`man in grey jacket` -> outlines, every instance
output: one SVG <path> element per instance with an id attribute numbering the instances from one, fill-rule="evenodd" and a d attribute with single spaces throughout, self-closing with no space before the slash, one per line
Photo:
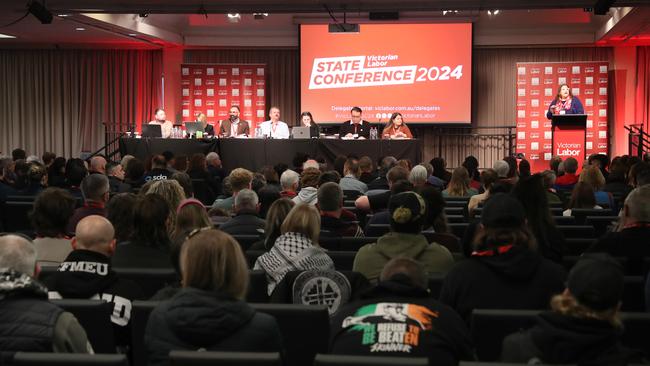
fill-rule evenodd
<path id="1" fill-rule="evenodd" d="M 31 241 L 21 236 L 9 234 L 0 237 L 0 349 L 4 351 L 16 351 L 71 353 L 93 353 L 92 347 L 88 341 L 85 330 L 71 313 L 65 311 L 47 300 L 47 289 L 33 278 L 36 267 L 36 249 Z"/>

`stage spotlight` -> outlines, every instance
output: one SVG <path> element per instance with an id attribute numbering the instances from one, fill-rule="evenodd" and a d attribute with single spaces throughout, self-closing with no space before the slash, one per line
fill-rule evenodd
<path id="1" fill-rule="evenodd" d="M 36 1 L 32 1 L 29 5 L 28 12 L 33 15 L 43 24 L 51 24 L 53 19 L 52 13 L 42 4 Z"/>
<path id="2" fill-rule="evenodd" d="M 228 12 L 227 17 L 228 22 L 233 23 L 238 23 L 241 19 L 241 15 L 238 13 L 229 13 Z"/>
<path id="3" fill-rule="evenodd" d="M 491 16 L 496 15 L 498 15 L 500 11 L 501 10 L 495 9 L 493 10 L 487 10 L 487 14 Z"/>

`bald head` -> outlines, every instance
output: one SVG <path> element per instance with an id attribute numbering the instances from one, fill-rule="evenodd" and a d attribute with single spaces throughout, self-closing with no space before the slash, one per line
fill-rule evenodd
<path id="1" fill-rule="evenodd" d="M 627 219 L 628 217 L 628 222 L 650 222 L 650 185 L 644 185 L 633 190 L 627 197 L 624 204 L 624 214 Z"/>
<path id="2" fill-rule="evenodd" d="M 76 227 L 75 238 L 73 239 L 73 243 L 76 249 L 83 249 L 98 252 L 110 256 L 113 252 L 115 244 L 113 225 L 104 217 L 96 215 L 92 215 L 86 217 L 79 222 Z"/>
<path id="3" fill-rule="evenodd" d="M 99 156 L 95 156 L 91 158 L 90 163 L 90 171 L 105 174 L 106 172 L 106 166 L 107 162 L 106 161 L 103 157 Z"/>
<path id="4" fill-rule="evenodd" d="M 12 268 L 15 270 L 33 277 L 36 263 L 36 249 L 32 242 L 20 236 L 11 234 L 0 237 L 0 268 Z"/>

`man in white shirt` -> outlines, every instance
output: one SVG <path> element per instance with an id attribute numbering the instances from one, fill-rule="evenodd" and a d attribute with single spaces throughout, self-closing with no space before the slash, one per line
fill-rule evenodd
<path id="1" fill-rule="evenodd" d="M 276 139 L 288 139 L 290 136 L 290 132 L 288 126 L 285 122 L 280 121 L 280 111 L 278 107 L 270 107 L 269 114 L 270 120 L 263 122 L 259 125 L 259 135 L 255 137 L 261 138 L 259 137 L 265 138 L 266 137 Z"/>
<path id="2" fill-rule="evenodd" d="M 161 125 L 162 138 L 170 138 L 173 127 L 173 123 L 171 121 L 167 121 L 165 111 L 159 108 L 155 110 L 155 115 L 154 120 L 149 122 L 149 124 L 156 124 Z"/>

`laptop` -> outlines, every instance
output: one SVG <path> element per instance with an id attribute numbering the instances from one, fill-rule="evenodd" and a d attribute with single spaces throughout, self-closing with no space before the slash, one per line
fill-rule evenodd
<path id="1" fill-rule="evenodd" d="M 203 128 L 201 123 L 199 122 L 185 122 L 185 126 L 187 133 L 188 134 L 192 135 L 196 135 L 196 132 L 199 131 L 203 131 Z"/>
<path id="2" fill-rule="evenodd" d="M 142 137 L 161 138 L 162 136 L 162 132 L 161 125 L 157 124 L 143 124 L 142 127 Z"/>
<path id="3" fill-rule="evenodd" d="M 309 139 L 311 138 L 310 133 L 310 127 L 302 126 L 298 127 L 293 127 L 292 130 L 292 137 L 295 139 Z"/>

